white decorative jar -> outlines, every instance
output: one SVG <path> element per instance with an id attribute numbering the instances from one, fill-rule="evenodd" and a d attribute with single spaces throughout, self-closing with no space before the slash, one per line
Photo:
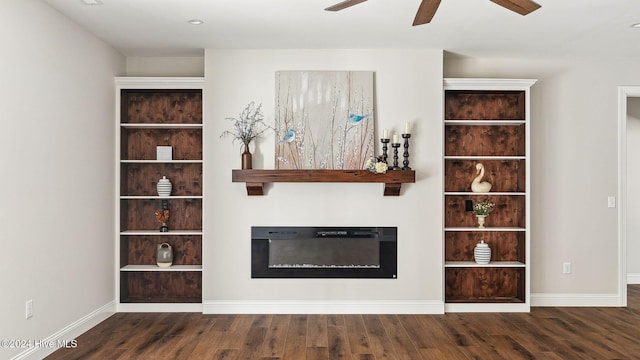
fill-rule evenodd
<path id="1" fill-rule="evenodd" d="M 158 181 L 157 184 L 157 191 L 159 196 L 162 197 L 169 197 L 171 193 L 172 189 L 172 184 L 169 179 L 166 178 L 166 176 L 162 176 L 164 177 Z"/>
<path id="2" fill-rule="evenodd" d="M 488 244 L 483 241 L 485 240 L 481 240 L 481 242 L 477 244 L 476 245 L 474 249 L 474 258 L 476 263 L 478 264 L 485 265 L 490 263 L 491 255 L 491 250 Z"/>
<path id="3" fill-rule="evenodd" d="M 169 268 L 172 264 L 173 258 L 173 254 L 171 245 L 167 243 L 157 244 L 157 248 L 156 257 L 157 265 L 162 268 Z"/>

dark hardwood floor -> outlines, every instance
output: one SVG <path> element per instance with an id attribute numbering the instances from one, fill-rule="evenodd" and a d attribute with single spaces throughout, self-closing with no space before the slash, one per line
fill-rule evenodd
<path id="1" fill-rule="evenodd" d="M 362 360 L 400 359 L 404 360 L 437 359 L 640 359 L 640 285 L 629 285 L 628 308 L 532 308 L 530 313 L 472 314 L 462 313 L 439 315 L 208 315 L 188 313 L 118 313 L 77 338 L 77 348 L 58 350 L 46 359 L 251 359 L 270 360 L 339 359 Z"/>

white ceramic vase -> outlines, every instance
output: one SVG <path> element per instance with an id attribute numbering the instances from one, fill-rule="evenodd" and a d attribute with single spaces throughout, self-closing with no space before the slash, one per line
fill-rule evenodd
<path id="1" fill-rule="evenodd" d="M 171 267 L 173 258 L 172 248 L 170 244 L 167 243 L 157 244 L 156 260 L 159 267 L 166 268 Z"/>
<path id="2" fill-rule="evenodd" d="M 162 197 L 169 197 L 171 193 L 172 189 L 172 184 L 169 179 L 166 178 L 166 176 L 162 176 L 164 177 L 158 181 L 157 184 L 157 191 L 159 196 Z"/>
<path id="3" fill-rule="evenodd" d="M 478 222 L 478 228 L 485 228 L 484 223 L 485 225 L 485 220 L 488 215 L 476 215 Z"/>
<path id="4" fill-rule="evenodd" d="M 485 265 L 490 263 L 491 255 L 491 250 L 488 244 L 481 240 L 481 242 L 477 244 L 476 245 L 474 249 L 474 258 L 476 263 L 478 264 Z"/>

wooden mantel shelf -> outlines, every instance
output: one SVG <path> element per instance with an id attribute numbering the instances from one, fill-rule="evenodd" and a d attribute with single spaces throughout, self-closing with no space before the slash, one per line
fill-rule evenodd
<path id="1" fill-rule="evenodd" d="M 375 174 L 367 170 L 263 170 L 252 169 L 248 170 L 232 170 L 232 182 L 245 182 L 248 195 L 264 195 L 263 187 L 264 183 L 281 182 L 331 182 L 354 183 L 385 183 L 384 192 L 384 196 L 399 196 L 402 183 L 415 183 L 415 171 L 411 170 L 390 170 L 383 174 Z"/>

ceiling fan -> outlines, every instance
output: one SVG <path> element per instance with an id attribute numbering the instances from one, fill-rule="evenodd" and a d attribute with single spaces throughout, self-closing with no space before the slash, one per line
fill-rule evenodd
<path id="1" fill-rule="evenodd" d="M 510 10 L 522 15 L 526 15 L 540 8 L 542 6 L 531 0 L 489 0 L 495 3 Z M 415 17 L 413 24 L 413 26 L 429 23 L 433 17 L 440 4 L 441 0 L 422 0 Z M 338 11 L 366 1 L 368 0 L 346 0 L 324 9 L 330 11 Z"/>

